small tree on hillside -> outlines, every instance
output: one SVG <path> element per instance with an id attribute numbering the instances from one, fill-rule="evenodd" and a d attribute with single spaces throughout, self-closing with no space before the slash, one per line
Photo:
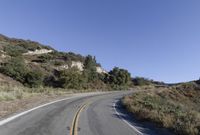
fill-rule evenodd
<path id="1" fill-rule="evenodd" d="M 64 88 L 73 89 L 78 89 L 82 88 L 82 83 L 83 85 L 84 80 L 81 73 L 80 73 L 78 69 L 77 69 L 74 68 L 70 69 L 62 71 L 61 72 L 59 76 L 58 82 L 60 86 L 60 87 Z"/>
<path id="2" fill-rule="evenodd" d="M 111 70 L 106 78 L 108 83 L 115 85 L 119 85 L 124 86 L 129 84 L 131 80 L 131 76 L 129 72 L 127 70 L 118 68 L 119 67 L 115 67 L 115 68 L 112 69 L 114 70 Z"/>
<path id="3" fill-rule="evenodd" d="M 95 57 L 92 57 L 91 55 L 87 55 L 89 56 L 86 56 L 84 64 L 84 69 L 91 70 L 96 70 L 96 61 Z"/>
<path id="4" fill-rule="evenodd" d="M 86 79 L 87 77 L 88 82 L 92 82 L 98 79 L 98 73 L 96 71 L 96 61 L 95 57 L 92 57 L 91 55 L 87 55 L 89 56 L 86 56 L 84 64 L 84 68 L 83 75 Z"/>
<path id="5" fill-rule="evenodd" d="M 134 85 L 139 86 L 150 85 L 152 81 L 142 77 L 135 77 L 137 78 L 133 78 L 132 81 Z"/>

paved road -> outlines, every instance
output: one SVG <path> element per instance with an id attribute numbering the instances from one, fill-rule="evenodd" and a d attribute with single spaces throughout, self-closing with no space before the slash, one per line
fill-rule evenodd
<path id="1" fill-rule="evenodd" d="M 116 92 L 108 94 L 92 95 L 82 97 L 78 97 L 59 102 L 40 108 L 18 118 L 4 125 L 0 126 L 0 135 L 136 135 L 140 134 L 138 130 L 134 130 L 133 125 L 132 127 L 124 121 L 125 117 L 121 114 L 123 111 L 117 103 L 115 107 L 115 104 L 120 98 L 126 94 L 130 94 L 130 92 Z M 135 126 L 143 133 L 152 134 L 157 134 L 157 132 L 152 131 L 142 125 L 138 126 L 139 125 Z"/>

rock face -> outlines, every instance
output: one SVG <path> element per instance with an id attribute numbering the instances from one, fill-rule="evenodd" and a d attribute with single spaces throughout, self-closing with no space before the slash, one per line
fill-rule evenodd
<path id="1" fill-rule="evenodd" d="M 75 67 L 76 68 L 80 71 L 83 71 L 84 66 L 82 62 L 78 61 L 72 61 L 71 65 L 67 65 L 67 64 L 59 66 L 60 67 L 56 67 L 57 70 L 64 70 Z"/>
<path id="2" fill-rule="evenodd" d="M 103 73 L 107 73 L 108 72 L 101 67 L 96 67 L 96 71 L 101 74 Z"/>
<path id="3" fill-rule="evenodd" d="M 53 52 L 53 50 L 43 49 L 37 50 L 37 49 L 34 51 L 29 51 L 26 53 L 23 54 L 26 55 L 36 55 L 45 54 Z"/>
<path id="4" fill-rule="evenodd" d="M 4 51 L 0 50 L 0 57 L 2 58 L 6 58 L 6 53 Z"/>
<path id="5" fill-rule="evenodd" d="M 72 61 L 71 66 L 67 65 L 62 65 L 58 67 L 55 68 L 58 70 L 64 70 L 75 67 L 80 71 L 83 71 L 84 70 L 84 66 L 82 62 L 78 61 Z M 106 75 L 107 71 L 103 69 L 104 68 L 98 66 L 97 68 L 96 66 L 96 72 L 101 74 L 104 73 L 105 73 Z"/>
<path id="6" fill-rule="evenodd" d="M 11 56 L 6 55 L 6 53 L 4 51 L 0 50 L 0 63 L 1 63 L 7 58 Z"/>
<path id="7" fill-rule="evenodd" d="M 77 68 L 81 71 L 83 71 L 84 66 L 83 63 L 78 61 L 79 62 L 72 61 L 71 67 L 76 67 Z"/>
<path id="8" fill-rule="evenodd" d="M 69 66 L 67 65 L 61 65 L 63 66 L 59 66 L 55 68 L 56 70 L 60 71 L 64 70 L 69 69 Z"/>

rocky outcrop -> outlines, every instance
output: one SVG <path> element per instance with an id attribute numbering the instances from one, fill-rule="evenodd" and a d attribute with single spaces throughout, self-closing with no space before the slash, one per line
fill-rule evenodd
<path id="1" fill-rule="evenodd" d="M 77 62 L 73 61 L 72 62 L 71 67 L 75 67 L 79 69 L 81 71 L 83 71 L 84 66 L 82 62 L 78 61 Z"/>
<path id="2" fill-rule="evenodd" d="M 69 66 L 67 65 L 62 65 L 55 68 L 55 69 L 59 71 L 69 69 Z"/>
<path id="3" fill-rule="evenodd" d="M 78 61 L 72 61 L 71 66 L 67 65 L 68 64 L 64 65 L 62 65 L 55 68 L 58 70 L 64 70 L 75 67 L 76 68 L 80 71 L 83 71 L 84 70 L 84 66 L 82 62 Z M 98 66 L 99 67 L 96 67 L 97 74 L 98 73 L 102 74 L 103 73 L 107 73 L 107 71 L 103 69 L 103 68 Z"/>
<path id="4" fill-rule="evenodd" d="M 34 51 L 29 51 L 26 53 L 23 54 L 26 55 L 36 55 L 45 54 L 53 52 L 53 50 L 43 49 L 37 50 L 37 49 Z"/>
<path id="5" fill-rule="evenodd" d="M 5 52 L 1 50 L 0 51 L 0 57 L 2 58 L 6 58 L 7 57 Z"/>
<path id="6" fill-rule="evenodd" d="M 96 67 L 96 71 L 101 74 L 103 73 L 107 73 L 108 72 L 101 67 Z"/>
<path id="7" fill-rule="evenodd" d="M 81 71 L 83 71 L 84 66 L 82 62 L 78 61 L 72 61 L 71 65 L 67 65 L 67 64 L 56 67 L 57 70 L 64 70 L 75 67 L 76 68 Z"/>
<path id="8" fill-rule="evenodd" d="M 7 55 L 6 54 L 5 52 L 1 50 L 0 53 L 0 63 L 3 63 L 4 60 L 7 60 L 5 59 L 11 57 Z"/>

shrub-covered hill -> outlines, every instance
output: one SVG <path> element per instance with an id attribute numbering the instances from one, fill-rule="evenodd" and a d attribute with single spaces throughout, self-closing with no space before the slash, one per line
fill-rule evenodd
<path id="1" fill-rule="evenodd" d="M 20 39 L 10 38 L 0 34 L 0 73 L 13 79 L 28 87 L 40 87 L 38 86 L 58 87 L 72 89 L 113 89 L 128 88 L 131 84 L 131 77 L 130 73 L 126 70 L 114 67 L 112 71 L 106 72 L 96 60 L 96 58 L 90 55 L 84 56 L 70 52 L 61 52 L 57 51 L 50 46 L 46 46 L 34 41 Z"/>
<path id="2" fill-rule="evenodd" d="M 132 112 L 137 119 L 144 121 L 151 121 L 159 125 L 159 126 L 167 128 L 172 130 L 175 134 L 180 135 L 199 135 L 200 133 L 200 80 L 196 81 L 195 81 L 184 83 L 174 84 L 174 85 L 157 89 L 144 91 L 143 92 L 139 92 L 129 96 L 127 96 L 123 99 L 123 103 L 128 111 Z"/>

